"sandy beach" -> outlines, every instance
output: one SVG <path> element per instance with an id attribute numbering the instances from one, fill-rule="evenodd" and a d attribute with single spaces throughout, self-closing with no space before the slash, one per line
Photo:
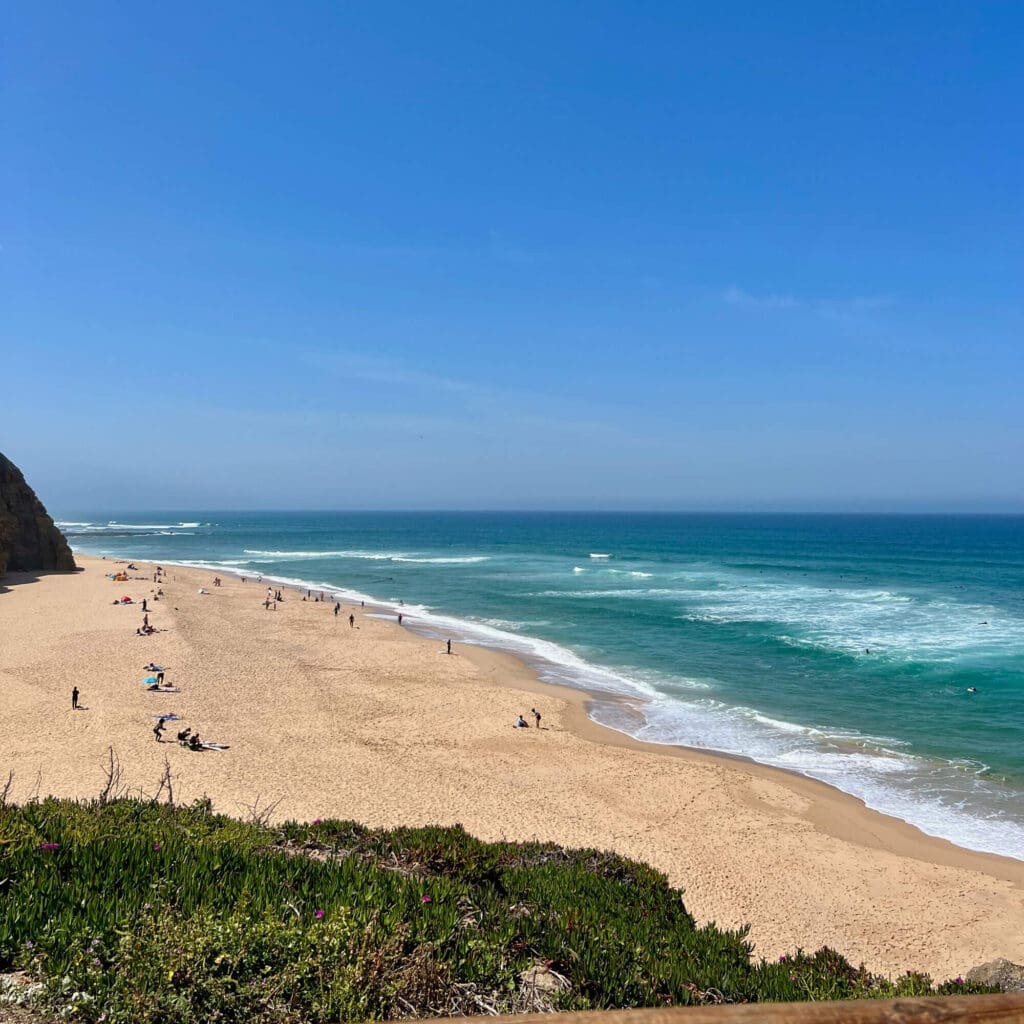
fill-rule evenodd
<path id="1" fill-rule="evenodd" d="M 83 571 L 73 575 L 9 575 L 0 584 L 0 776 L 14 771 L 13 800 L 44 794 L 93 798 L 102 788 L 108 748 L 115 750 L 128 788 L 152 794 L 168 759 L 178 801 L 209 795 L 218 811 L 243 816 L 273 803 L 275 819 L 349 818 L 374 826 L 460 823 L 481 839 L 539 839 L 614 850 L 664 870 L 698 919 L 732 927 L 750 922 L 756 953 L 767 957 L 826 944 L 880 972 L 922 969 L 943 980 L 995 956 L 1024 960 L 1024 862 L 972 853 L 867 809 L 859 801 L 820 783 L 735 759 L 638 743 L 587 720 L 585 695 L 543 684 L 517 659 L 457 644 L 449 657 L 443 643 L 421 637 L 366 608 L 306 601 L 290 587 L 275 611 L 265 609 L 266 584 L 228 576 L 214 589 L 212 572 L 169 567 L 156 603 L 152 566 L 139 561 L 127 584 L 105 578 L 124 564 L 78 555 Z M 153 740 L 154 715 L 172 711 L 205 738 L 230 746 L 224 752 L 192 752 L 172 742 L 177 723 L 169 724 L 166 743 Z M 150 693 L 140 683 L 150 660 L 162 665 L 177 693 Z M 148 601 L 154 636 L 137 636 L 142 606 L 113 604 L 123 594 Z M 543 713 L 543 729 L 513 729 L 513 720 L 535 706 Z M 71 710 L 71 687 L 79 688 L 82 711 Z"/>

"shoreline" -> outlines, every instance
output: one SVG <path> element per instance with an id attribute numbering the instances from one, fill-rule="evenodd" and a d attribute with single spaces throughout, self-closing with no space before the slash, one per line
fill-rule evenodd
<path id="1" fill-rule="evenodd" d="M 578 733 L 606 743 L 617 743 L 629 748 L 665 753 L 686 752 L 774 773 L 790 779 L 797 779 L 850 799 L 861 809 L 905 827 L 909 836 L 945 844 L 954 850 L 1024 865 L 1024 849 L 1017 858 L 1001 853 L 960 844 L 944 836 L 925 831 L 922 827 L 894 812 L 869 805 L 863 797 L 808 773 L 758 760 L 753 757 L 712 747 L 692 746 L 681 743 L 660 743 L 640 739 L 623 730 L 601 723 L 589 715 L 589 708 L 596 703 L 623 708 L 635 708 L 644 706 L 645 697 L 588 688 L 584 685 L 542 679 L 539 666 L 545 662 L 544 657 L 536 656 L 533 664 L 529 655 L 488 643 L 486 639 L 459 640 L 466 648 L 484 651 L 510 659 L 509 664 L 520 668 L 514 673 L 539 686 L 551 687 L 550 692 L 572 703 L 582 697 L 582 712 L 576 727 Z M 386 622 L 401 609 L 397 605 L 379 600 L 368 594 L 329 584 L 312 584 L 292 578 L 257 573 L 261 578 L 301 592 L 304 588 L 346 595 L 346 599 L 365 601 L 366 611 L 380 615 Z M 169 561 L 164 564 L 241 578 L 254 578 L 253 572 L 204 562 Z M 444 632 L 435 625 L 424 624 L 418 629 L 415 611 L 407 615 L 402 627 L 421 639 L 436 639 Z M 455 616 L 443 615 L 458 622 L 460 628 L 476 626 L 471 620 L 461 621 Z"/>
<path id="2" fill-rule="evenodd" d="M 478 647 L 480 670 L 506 673 L 497 685 L 562 700 L 567 706 L 566 725 L 577 735 L 592 742 L 734 770 L 739 770 L 795 791 L 811 802 L 813 823 L 833 838 L 936 863 L 982 871 L 1024 887 L 1024 861 L 963 847 L 945 839 L 929 835 L 910 823 L 867 806 L 863 800 L 823 781 L 739 755 L 676 744 L 659 744 L 641 740 L 591 719 L 586 708 L 594 696 L 570 686 L 545 682 L 516 654 Z M 469 647 L 462 652 L 473 661 L 475 648 Z M 615 700 L 614 696 L 602 693 L 600 700 Z M 629 704 L 629 698 L 622 697 L 620 702 Z"/>
<path id="3" fill-rule="evenodd" d="M 874 810 L 824 782 L 727 754 L 642 742 L 588 719 L 587 693 L 543 681 L 516 655 L 462 643 L 448 659 L 433 641 L 397 624 L 382 605 L 353 606 L 359 625 L 331 622 L 330 605 L 294 600 L 295 586 L 277 614 L 256 606 L 264 588 L 218 569 L 225 586 L 203 596 L 213 572 L 174 566 L 165 601 L 150 609 L 167 632 L 139 639 L 124 629 L 141 616 L 111 605 L 113 590 L 100 574 L 116 562 L 78 555 L 83 573 L 9 581 L 0 614 L 12 627 L 7 648 L 0 635 L 0 739 L 20 777 L 13 799 L 23 799 L 21 780 L 42 771 L 41 792 L 93 797 L 99 788 L 98 765 L 110 739 L 134 786 L 154 782 L 165 752 L 173 762 L 182 799 L 209 793 L 219 811 L 244 815 L 254 800 L 281 801 L 278 817 L 350 817 L 370 825 L 461 824 L 480 838 L 548 839 L 567 845 L 608 847 L 665 871 L 697 918 L 732 928 L 751 921 L 758 956 L 829 945 L 876 970 L 924 969 L 942 979 L 998 955 L 1019 960 L 1024 952 L 1024 862 L 963 849 Z M 230 752 L 197 756 L 153 741 L 141 719 L 171 701 L 210 738 L 230 743 Z M 184 691 L 174 698 L 138 692 L 138 667 L 152 654 Z M 86 701 L 97 700 L 96 718 L 54 711 L 53 702 L 65 707 L 70 678 L 79 679 Z M 512 719 L 541 696 L 545 730 L 512 730 Z M 151 574 L 118 586 L 140 598 L 153 587 Z"/>

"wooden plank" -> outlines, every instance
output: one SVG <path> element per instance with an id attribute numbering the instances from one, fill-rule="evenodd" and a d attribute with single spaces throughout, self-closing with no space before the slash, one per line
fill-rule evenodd
<path id="1" fill-rule="evenodd" d="M 861 1000 L 841 1002 L 762 1003 L 550 1014 L 515 1014 L 486 1019 L 513 1024 L 753 1024 L 758 1021 L 767 1024 L 953 1024 L 1024 1024 L 1024 993 L 1004 993 L 990 995 L 905 998 L 893 1000 Z"/>

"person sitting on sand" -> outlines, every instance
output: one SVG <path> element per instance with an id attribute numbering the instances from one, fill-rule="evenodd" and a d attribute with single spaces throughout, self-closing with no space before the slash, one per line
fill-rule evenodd
<path id="1" fill-rule="evenodd" d="M 191 734 L 191 728 L 189 727 L 183 730 L 182 730 L 177 733 L 177 740 L 180 745 L 185 745 L 187 742 Z"/>
<path id="2" fill-rule="evenodd" d="M 162 666 L 157 666 L 155 663 L 151 662 L 144 666 L 144 670 L 149 672 L 155 675 L 158 682 L 162 684 L 164 680 L 164 670 Z"/>
<path id="3" fill-rule="evenodd" d="M 202 741 L 198 733 L 195 733 L 187 738 L 186 744 L 190 750 L 197 751 L 202 749 Z"/>
<path id="4" fill-rule="evenodd" d="M 515 723 L 514 727 L 519 728 L 529 728 L 528 724 L 522 715 L 520 714 L 517 719 Z"/>

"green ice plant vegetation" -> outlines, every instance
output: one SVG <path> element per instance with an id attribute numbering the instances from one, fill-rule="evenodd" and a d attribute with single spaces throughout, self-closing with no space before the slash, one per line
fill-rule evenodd
<path id="1" fill-rule="evenodd" d="M 207 801 L 185 807 L 130 799 L 77 803 L 47 799 L 20 806 L 0 804 L 0 972 L 21 971 L 36 987 L 39 1008 L 69 1019 L 90 1022 L 318 1022 L 551 1009 L 574 1010 L 708 1003 L 860 998 L 985 991 L 956 979 L 934 988 L 929 977 L 910 972 L 892 980 L 855 967 L 830 948 L 768 961 L 754 957 L 745 931 L 697 925 L 678 890 L 654 869 L 599 850 L 568 850 L 548 843 L 483 843 L 456 826 L 375 830 L 336 820 L 272 825 L 215 815 Z"/>

